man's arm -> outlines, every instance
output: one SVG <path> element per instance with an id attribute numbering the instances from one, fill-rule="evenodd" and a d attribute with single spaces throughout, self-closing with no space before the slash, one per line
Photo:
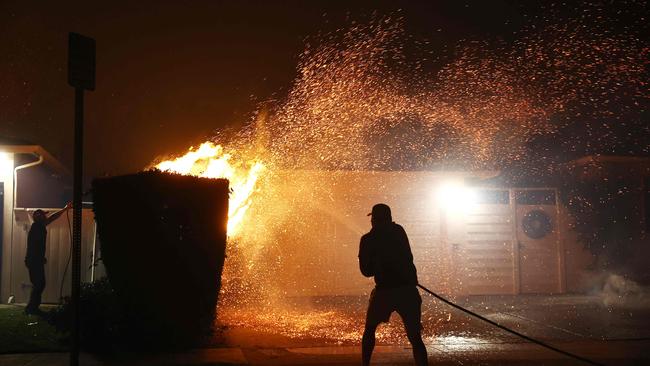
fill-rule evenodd
<path id="1" fill-rule="evenodd" d="M 71 203 L 68 203 L 64 208 L 48 216 L 46 221 L 46 225 L 48 225 L 53 222 L 57 219 L 66 211 L 72 207 Z"/>
<path id="2" fill-rule="evenodd" d="M 370 255 L 367 241 L 362 237 L 360 242 L 359 259 L 359 264 L 361 273 L 366 277 L 371 277 L 375 275 L 374 266 L 371 255 Z"/>
<path id="3" fill-rule="evenodd" d="M 399 226 L 399 239 L 401 243 L 407 254 L 407 259 L 411 261 L 413 261 L 413 257 L 408 237 L 405 231 L 402 226 Z"/>

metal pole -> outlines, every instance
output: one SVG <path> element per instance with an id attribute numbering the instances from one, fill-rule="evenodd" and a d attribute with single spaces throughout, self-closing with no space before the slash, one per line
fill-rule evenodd
<path id="1" fill-rule="evenodd" d="M 70 366 L 79 366 L 79 319 L 81 248 L 82 216 L 82 207 L 83 175 L 82 171 L 83 167 L 83 117 L 84 107 L 83 102 L 84 90 L 80 88 L 75 88 L 75 113 L 74 136 L 74 166 L 73 189 L 73 241 L 72 272 L 72 297 L 71 301 L 72 317 L 72 345 L 70 357 Z"/>

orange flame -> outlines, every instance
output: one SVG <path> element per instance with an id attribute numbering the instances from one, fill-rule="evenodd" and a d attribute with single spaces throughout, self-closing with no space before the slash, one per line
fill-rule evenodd
<path id="1" fill-rule="evenodd" d="M 246 213 L 252 202 L 252 197 L 256 190 L 257 183 L 265 167 L 263 163 L 257 159 L 247 161 L 233 162 L 231 154 L 225 153 L 222 146 L 209 142 L 205 142 L 196 149 L 190 148 L 186 154 L 177 158 L 160 162 L 154 167 L 162 171 L 208 178 L 225 178 L 230 181 L 231 193 L 229 204 L 228 221 L 227 231 L 231 238 L 237 236 L 241 229 L 241 225 Z"/>

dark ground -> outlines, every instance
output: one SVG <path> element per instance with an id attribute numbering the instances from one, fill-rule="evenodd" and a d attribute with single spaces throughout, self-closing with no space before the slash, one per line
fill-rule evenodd
<path id="1" fill-rule="evenodd" d="M 492 320 L 566 350 L 608 365 L 637 365 L 650 364 L 650 298 L 645 295 L 636 295 L 623 298 L 577 295 L 559 295 L 555 296 L 508 296 L 470 297 L 457 301 Z M 344 310 L 347 315 L 343 320 L 334 318 L 326 324 L 315 324 L 326 318 L 318 317 L 311 322 L 298 322 L 290 316 L 278 313 L 263 315 L 263 309 L 258 309 L 259 319 L 276 319 L 269 323 L 259 322 L 246 325 L 243 319 L 241 324 L 226 326 L 221 339 L 226 345 L 182 354 L 131 356 L 117 360 L 101 361 L 85 354 L 82 365 L 109 365 L 126 364 L 149 365 L 209 365 L 232 364 L 267 365 L 355 365 L 359 363 L 359 341 L 355 338 L 363 323 L 364 298 L 337 298 L 294 301 L 283 309 L 287 314 L 308 314 L 304 311 L 333 316 Z M 432 365 L 580 365 L 581 363 L 519 339 L 480 321 L 447 309 L 430 297 L 423 295 L 425 338 Z M 409 345 L 401 337 L 401 324 L 398 317 L 394 315 L 389 326 L 384 326 L 373 360 L 374 364 L 407 365 L 412 364 Z M 13 354 L 0 356 L 0 365 L 66 365 L 68 360 L 66 354 Z M 232 323 L 238 321 L 236 310 L 226 319 Z M 342 339 L 333 339 L 339 333 Z"/>
<path id="2" fill-rule="evenodd" d="M 540 295 L 472 297 L 456 300 L 462 305 L 496 322 L 565 350 L 608 364 L 619 365 L 634 365 L 650 363 L 650 311 L 650 298 L 640 294 L 624 298 L 599 296 L 569 295 L 545 296 Z M 424 333 L 431 360 L 456 365 L 493 364 L 580 364 L 579 362 L 527 342 L 481 321 L 452 310 L 423 293 L 423 313 Z M 254 364 L 299 364 L 309 364 L 327 355 L 329 361 L 353 362 L 359 353 L 358 341 L 336 340 L 321 336 L 293 338 L 289 335 L 279 335 L 277 329 L 267 327 L 234 327 L 227 329 L 224 335 L 228 345 L 242 348 L 247 359 Z M 375 359 L 379 363 L 410 362 L 410 348 L 402 334 L 401 321 L 394 313 L 390 325 L 383 326 L 384 338 L 377 339 L 380 347 Z M 329 310 L 333 307 L 345 307 L 357 316 L 347 321 L 351 328 L 362 329 L 365 299 L 320 299 L 311 301 L 310 307 Z M 294 305 L 299 308 L 306 305 L 302 303 Z M 322 335 L 318 328 L 313 334 Z"/>
<path id="3" fill-rule="evenodd" d="M 30 352 L 56 352 L 63 351 L 67 348 L 60 342 L 62 335 L 56 332 L 54 328 L 41 318 L 34 315 L 25 315 L 23 306 L 4 305 L 0 305 L 0 354 Z M 47 306 L 42 308 L 47 310 Z"/>

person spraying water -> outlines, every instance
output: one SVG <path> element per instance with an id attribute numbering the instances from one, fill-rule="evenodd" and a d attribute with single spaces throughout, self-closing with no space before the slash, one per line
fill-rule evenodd
<path id="1" fill-rule="evenodd" d="M 416 267 L 413 262 L 413 257 L 407 235 L 403 227 L 392 221 L 392 215 L 389 206 L 380 203 L 373 206 L 371 214 L 371 231 L 361 237 L 359 252 L 359 262 L 361 273 L 367 277 L 374 277 L 376 285 L 371 294 L 367 311 L 364 333 L 362 339 L 362 365 L 369 366 L 375 343 L 375 333 L 379 324 L 389 321 L 390 315 L 395 311 L 400 315 L 403 321 L 408 339 L 412 346 L 415 364 L 419 366 L 428 365 L 427 351 L 422 339 L 421 310 L 422 299 L 417 288 L 418 283 Z"/>
<path id="2" fill-rule="evenodd" d="M 25 314 L 31 314 L 42 315 L 43 313 L 39 308 L 41 301 L 42 294 L 46 286 L 45 271 L 44 265 L 47 261 L 45 255 L 46 247 L 47 231 L 46 227 L 53 222 L 65 212 L 73 206 L 69 202 L 64 208 L 48 216 L 44 211 L 39 209 L 35 211 L 32 216 L 33 220 L 30 230 L 28 234 L 25 264 L 28 270 L 32 288 L 29 301 L 25 309 Z"/>

